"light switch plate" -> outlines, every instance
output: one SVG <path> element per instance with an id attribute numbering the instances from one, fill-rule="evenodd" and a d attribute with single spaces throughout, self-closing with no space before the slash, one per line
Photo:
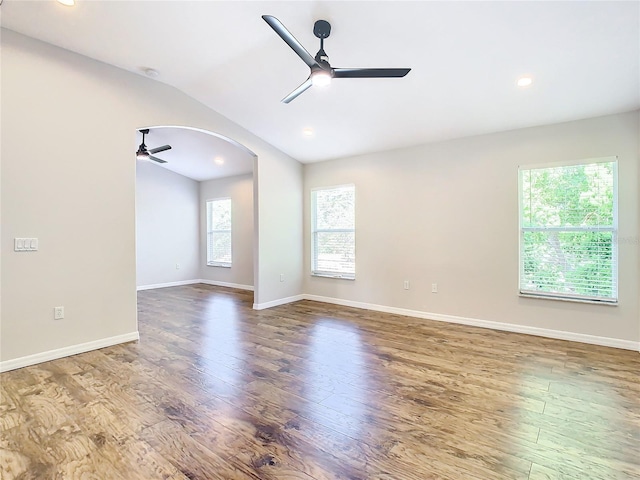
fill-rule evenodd
<path id="1" fill-rule="evenodd" d="M 29 251 L 38 251 L 38 238 L 14 238 L 14 251 L 18 252 Z"/>

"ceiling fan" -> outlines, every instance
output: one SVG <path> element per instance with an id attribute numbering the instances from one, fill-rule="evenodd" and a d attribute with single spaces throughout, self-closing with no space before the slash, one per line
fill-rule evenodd
<path id="1" fill-rule="evenodd" d="M 324 39 L 329 37 L 331 29 L 330 23 L 324 20 L 319 20 L 315 22 L 313 31 L 315 36 L 320 39 L 320 49 L 314 58 L 308 52 L 300 43 L 284 26 L 278 19 L 270 15 L 261 16 L 265 21 L 294 51 L 312 70 L 307 80 L 283 99 L 282 103 L 289 103 L 313 85 L 318 86 L 325 86 L 329 84 L 332 78 L 392 78 L 404 77 L 412 69 L 408 68 L 333 68 L 329 63 L 329 59 L 323 48 Z"/>
<path id="2" fill-rule="evenodd" d="M 157 148 L 147 149 L 145 142 L 145 135 L 149 133 L 149 129 L 142 129 L 138 131 L 143 134 L 142 142 L 139 147 L 135 157 L 139 160 L 150 160 L 154 161 L 158 163 L 166 163 L 168 162 L 152 155 L 168 150 L 172 148 L 170 145 L 165 145 Z"/>

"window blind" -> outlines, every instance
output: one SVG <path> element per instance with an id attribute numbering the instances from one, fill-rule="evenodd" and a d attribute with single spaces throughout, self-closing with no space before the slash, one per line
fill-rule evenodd
<path id="1" fill-rule="evenodd" d="M 520 168 L 520 290 L 522 294 L 613 303 L 617 302 L 617 164 L 615 159 L 604 159 L 587 163 L 557 166 Z"/>
<path id="2" fill-rule="evenodd" d="M 355 187 L 350 185 L 312 190 L 312 274 L 352 279 L 355 279 Z"/>
<path id="3" fill-rule="evenodd" d="M 207 265 L 230 267 L 232 263 L 231 206 L 231 198 L 215 199 L 207 201 Z"/>

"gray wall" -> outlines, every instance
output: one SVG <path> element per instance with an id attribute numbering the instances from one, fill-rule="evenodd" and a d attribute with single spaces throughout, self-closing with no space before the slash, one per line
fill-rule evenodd
<path id="1" fill-rule="evenodd" d="M 259 159 L 254 169 L 254 193 L 254 202 L 257 206 L 254 212 L 254 229 L 259 232 L 259 243 L 257 247 L 257 254 L 254 258 L 254 269 L 256 273 L 256 285 L 261 285 L 254 296 L 255 307 L 261 308 L 279 304 L 283 300 L 291 300 L 296 298 L 302 293 L 303 227 L 302 221 L 303 215 L 303 167 L 301 163 L 267 162 Z M 280 275 L 284 275 L 284 282 L 279 281 Z"/>
<path id="2" fill-rule="evenodd" d="M 180 175 L 150 162 L 136 160 L 136 242 L 137 286 L 142 287 L 198 279 L 200 271 L 199 240 L 199 182 Z"/>
<path id="3" fill-rule="evenodd" d="M 416 311 L 631 341 L 640 341 L 638 225 L 640 215 L 638 189 L 639 116 L 636 112 L 481 136 L 314 164 L 305 166 L 305 293 L 321 297 L 401 308 Z M 619 158 L 619 306 L 615 307 L 518 297 L 518 166 L 615 155 Z M 310 277 L 309 201 L 311 188 L 351 183 L 356 185 L 356 281 Z M 431 293 L 431 283 L 438 283 L 439 293 Z M 410 290 L 403 290 L 403 280 L 410 280 Z"/>
<path id="4" fill-rule="evenodd" d="M 201 260 L 199 270 L 201 279 L 207 280 L 220 284 L 224 284 L 241 288 L 252 288 L 254 280 L 253 257 L 253 234 L 254 226 L 253 211 L 254 207 L 253 194 L 253 175 L 243 175 L 200 182 L 199 187 L 200 235 L 199 251 Z M 233 256 L 231 268 L 206 266 L 207 227 L 206 216 L 206 201 L 222 197 L 229 197 L 232 201 L 232 250 Z"/>
<path id="5" fill-rule="evenodd" d="M 264 307 L 299 297 L 304 292 L 332 299 L 339 299 L 634 341 L 639 340 L 638 178 L 638 112 L 483 136 L 310 165 L 304 169 L 301 164 L 220 115 L 169 86 L 2 29 L 1 180 L 1 274 L 0 369 L 125 339 L 136 334 L 135 165 L 136 129 L 151 125 L 183 125 L 220 133 L 243 144 L 257 155 L 254 167 L 254 279 L 256 307 Z M 620 156 L 620 306 L 612 307 L 520 298 L 517 294 L 517 164 L 533 164 L 612 155 Z M 357 281 L 353 282 L 309 277 L 307 213 L 310 187 L 354 183 L 357 190 Z M 12 251 L 14 237 L 38 237 L 40 250 L 32 253 Z M 53 321 L 53 307 L 65 305 L 66 319 Z M 439 294 L 428 293 L 433 282 L 439 283 Z M 401 290 L 404 279 L 411 281 L 411 290 Z"/>
<path id="6" fill-rule="evenodd" d="M 150 125 L 178 125 L 196 127 L 224 135 L 246 146 L 257 155 L 255 184 L 257 211 L 254 244 L 257 248 L 256 301 L 266 303 L 301 293 L 302 262 L 302 165 L 215 112 L 169 86 L 2 29 L 2 82 L 1 197 L 2 236 L 0 354 L 1 368 L 13 368 L 28 361 L 75 352 L 84 345 L 88 349 L 137 334 L 135 235 L 135 130 Z M 14 237 L 39 237 L 41 249 L 36 253 L 13 252 Z M 66 319 L 53 321 L 53 307 L 65 305 Z M 276 281 L 280 272 L 289 273 L 287 282 Z"/>

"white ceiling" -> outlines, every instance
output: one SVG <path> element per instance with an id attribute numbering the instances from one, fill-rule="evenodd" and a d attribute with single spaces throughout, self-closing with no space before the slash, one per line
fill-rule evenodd
<path id="1" fill-rule="evenodd" d="M 302 162 L 312 162 L 435 141 L 627 111 L 640 108 L 640 2 L 511 2 L 289 1 L 100 1 L 78 0 L 75 8 L 64 7 L 53 1 L 5 0 L 1 8 L 2 26 L 140 74 L 144 67 L 154 67 L 160 74 L 157 80 L 177 87 Z M 320 44 L 312 32 L 314 20 L 327 19 L 333 27 L 324 45 L 334 67 L 412 67 L 412 71 L 403 79 L 336 79 L 328 89 L 312 88 L 286 106 L 279 100 L 308 78 L 308 68 L 260 17 L 264 14 L 275 15 L 314 56 Z M 532 74 L 535 83 L 525 90 L 515 85 L 518 76 Z M 307 139 L 301 130 L 312 127 L 316 135 Z"/>
<path id="2" fill-rule="evenodd" d="M 198 129 L 179 127 L 164 126 L 160 127 L 150 127 L 150 131 L 145 137 L 145 143 L 148 149 L 151 149 L 165 145 L 170 145 L 172 149 L 153 155 L 168 162 L 164 164 L 154 163 L 154 164 L 195 180 L 202 181 L 238 175 L 251 174 L 253 170 L 253 155 L 244 148 L 228 140 Z M 137 133 L 136 146 L 142 142 L 142 134 Z M 216 159 L 221 159 L 222 164 L 216 163 Z"/>

